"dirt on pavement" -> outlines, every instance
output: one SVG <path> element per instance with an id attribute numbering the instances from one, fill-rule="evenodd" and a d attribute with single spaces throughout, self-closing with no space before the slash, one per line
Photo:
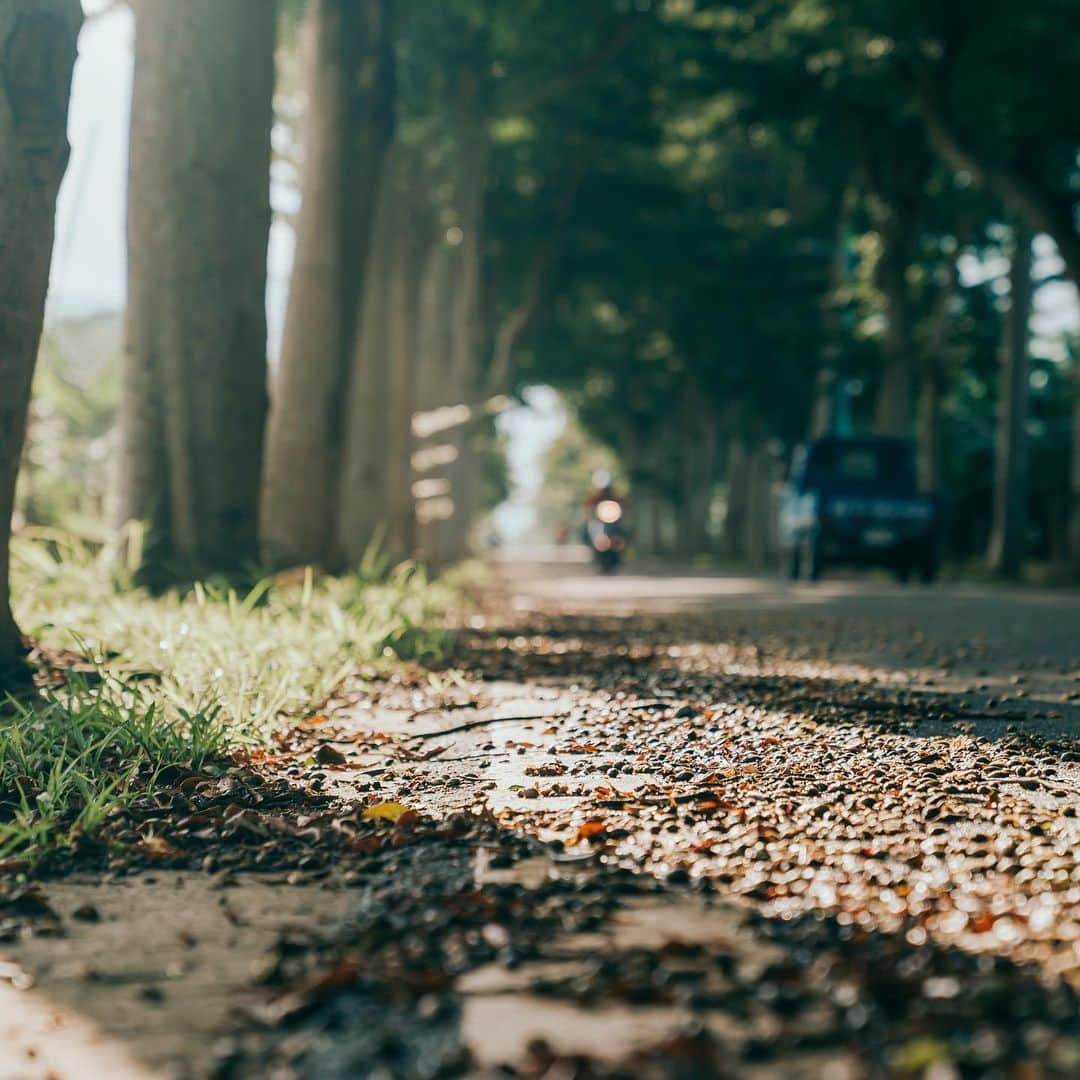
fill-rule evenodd
<path id="1" fill-rule="evenodd" d="M 1080 821 L 1077 817 L 1080 619 L 1077 594 L 955 586 L 924 590 L 845 580 L 814 586 L 701 574 L 595 577 L 580 567 L 510 567 L 469 621 L 449 668 L 361 687 L 285 740 L 277 753 L 236 766 L 248 780 L 187 781 L 185 812 L 218 806 L 233 843 L 170 828 L 175 806 L 152 821 L 159 859 L 113 870 L 117 881 L 75 877 L 40 883 L 38 900 L 0 911 L 0 987 L 39 1016 L 44 1000 L 75 1010 L 100 1030 L 82 1038 L 83 1072 L 67 1072 L 46 1054 L 56 1035 L 0 1050 L 0 1077 L 116 1075 L 117 1054 L 130 1052 L 151 1076 L 477 1076 L 498 1070 L 524 1076 L 1072 1076 L 1080 1074 Z M 281 783 L 293 797 L 266 798 Z"/>

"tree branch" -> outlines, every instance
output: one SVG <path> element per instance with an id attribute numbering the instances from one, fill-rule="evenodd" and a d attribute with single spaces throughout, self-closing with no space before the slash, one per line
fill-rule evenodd
<path id="1" fill-rule="evenodd" d="M 530 266 L 523 295 L 519 303 L 500 323 L 495 334 L 491 365 L 488 373 L 487 388 L 489 394 L 504 391 L 509 377 L 512 356 L 520 335 L 527 329 L 536 313 L 550 269 L 555 260 L 556 243 L 552 240 L 540 247 Z"/>
<path id="2" fill-rule="evenodd" d="M 957 172 L 966 172 L 975 184 L 996 196 L 1006 208 L 1018 215 L 1034 230 L 1048 234 L 1054 240 L 1065 263 L 1067 277 L 1080 286 L 1080 238 L 1077 234 L 1072 200 L 1059 195 L 1018 169 L 987 161 L 965 137 L 949 114 L 940 78 L 926 73 L 918 85 L 917 102 L 931 146 L 948 167 Z"/>
<path id="3" fill-rule="evenodd" d="M 622 23 L 611 37 L 597 46 L 576 65 L 558 73 L 532 93 L 508 102 L 505 111 L 511 113 L 529 110 L 554 98 L 569 92 L 586 82 L 612 62 L 634 39 L 645 20 L 639 16 L 631 16 Z"/>
<path id="4" fill-rule="evenodd" d="M 522 297 L 516 306 L 498 326 L 495 336 L 491 363 L 486 383 L 488 395 L 506 392 L 514 352 L 517 342 L 536 316 L 551 273 L 561 251 L 562 229 L 571 212 L 581 180 L 581 169 L 576 169 L 566 181 L 561 193 L 555 221 L 550 231 L 548 241 L 539 247 L 529 268 Z"/>

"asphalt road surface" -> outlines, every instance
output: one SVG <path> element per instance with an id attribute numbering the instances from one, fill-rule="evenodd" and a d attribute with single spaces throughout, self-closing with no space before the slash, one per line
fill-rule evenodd
<path id="1" fill-rule="evenodd" d="M 175 857 L 111 883 L 88 875 L 44 886 L 63 934 L 11 931 L 0 960 L 0 1022 L 13 1030 L 0 1076 L 351 1077 L 748 1078 L 977 1077 L 1025 1080 L 1080 1076 L 1080 611 L 1077 592 L 956 585 L 903 587 L 857 578 L 793 585 L 771 577 L 636 570 L 601 578 L 582 562 L 501 561 L 491 584 L 465 613 L 457 651 L 438 672 L 408 669 L 386 682 L 357 682 L 322 719 L 289 733 L 252 789 L 247 773 L 209 785 L 201 821 L 226 819 L 230 828 L 186 838 L 164 808 L 149 825 Z M 89 902 L 97 918 L 74 920 Z"/>
<path id="2" fill-rule="evenodd" d="M 498 564 L 499 589 L 505 603 L 521 617 L 530 612 L 571 616 L 610 616 L 634 622 L 667 616 L 668 628 L 676 629 L 679 615 L 714 640 L 745 641 L 784 656 L 826 663 L 833 672 L 847 666 L 866 676 L 931 689 L 976 693 L 1009 705 L 1003 712 L 1022 708 L 1032 714 L 1035 730 L 1079 735 L 1080 713 L 1071 704 L 1080 700 L 1080 590 L 1027 588 L 970 584 L 902 585 L 854 575 L 812 583 L 791 583 L 776 575 L 751 575 L 629 566 L 615 576 L 598 575 L 573 548 L 559 559 L 519 561 L 507 558 Z"/>

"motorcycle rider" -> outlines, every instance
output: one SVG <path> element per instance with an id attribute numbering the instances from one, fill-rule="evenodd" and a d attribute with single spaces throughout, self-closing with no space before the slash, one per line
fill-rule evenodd
<path id="1" fill-rule="evenodd" d="M 614 482 L 611 473 L 606 470 L 598 469 L 591 475 L 592 489 L 585 502 L 586 509 L 590 514 L 601 501 L 610 500 L 623 505 L 623 501 L 617 494 L 614 487 Z"/>
<path id="2" fill-rule="evenodd" d="M 626 523 L 628 501 L 616 489 L 611 474 L 606 470 L 601 469 L 592 474 L 592 489 L 585 501 L 585 521 L 582 531 L 583 542 L 591 548 L 594 544 L 592 530 L 599 515 L 603 516 L 607 526 L 616 526 L 624 544 L 629 535 Z M 613 518 L 608 518 L 601 508 L 603 504 L 614 504 L 618 509 Z"/>

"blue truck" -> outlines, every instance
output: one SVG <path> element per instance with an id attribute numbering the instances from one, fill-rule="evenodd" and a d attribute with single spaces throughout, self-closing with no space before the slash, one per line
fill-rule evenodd
<path id="1" fill-rule="evenodd" d="M 780 510 L 780 542 L 789 578 L 817 581 L 830 566 L 884 567 L 893 571 L 902 583 L 917 575 L 924 582 L 933 582 L 939 569 L 942 513 L 939 497 L 918 491 L 914 445 L 901 438 L 828 436 L 797 447 Z"/>

